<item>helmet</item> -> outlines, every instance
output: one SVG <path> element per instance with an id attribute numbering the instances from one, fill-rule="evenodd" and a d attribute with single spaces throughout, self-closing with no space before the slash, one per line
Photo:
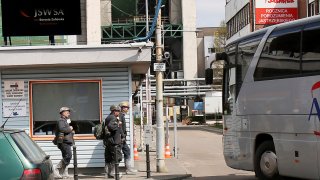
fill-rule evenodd
<path id="1" fill-rule="evenodd" d="M 111 105 L 110 107 L 110 111 L 121 111 L 121 108 L 119 106 L 115 105 Z"/>
<path id="2" fill-rule="evenodd" d="M 65 111 L 69 111 L 70 112 L 71 111 L 69 107 L 61 107 L 60 110 L 60 114 Z"/>
<path id="3" fill-rule="evenodd" d="M 129 104 L 129 102 L 128 101 L 124 101 L 120 103 L 119 106 L 122 107 L 130 107 Z"/>

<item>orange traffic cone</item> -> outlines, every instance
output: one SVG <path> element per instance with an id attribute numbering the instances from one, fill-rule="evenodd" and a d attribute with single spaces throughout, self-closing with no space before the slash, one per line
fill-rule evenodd
<path id="1" fill-rule="evenodd" d="M 139 160 L 139 158 L 137 148 L 135 144 L 134 145 L 134 160 Z"/>
<path id="2" fill-rule="evenodd" d="M 171 156 L 170 149 L 168 144 L 166 144 L 165 151 L 165 158 L 171 158 Z"/>

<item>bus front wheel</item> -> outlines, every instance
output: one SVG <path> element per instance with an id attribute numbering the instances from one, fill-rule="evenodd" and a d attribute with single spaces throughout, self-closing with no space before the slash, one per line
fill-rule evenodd
<path id="1" fill-rule="evenodd" d="M 257 149 L 255 155 L 254 165 L 255 169 L 255 173 L 258 178 L 262 180 L 278 179 L 279 177 L 277 158 L 273 141 L 264 141 Z"/>

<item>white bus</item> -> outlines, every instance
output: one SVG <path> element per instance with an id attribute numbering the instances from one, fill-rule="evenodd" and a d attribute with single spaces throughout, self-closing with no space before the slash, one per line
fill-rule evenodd
<path id="1" fill-rule="evenodd" d="M 224 130 L 223 140 L 225 162 L 231 168 L 253 171 L 259 179 L 275 179 L 282 176 L 296 177 L 310 179 L 320 179 L 320 16 L 313 17 L 273 26 L 254 32 L 227 45 L 225 54 L 217 54 L 217 59 L 225 60 L 223 96 Z"/>

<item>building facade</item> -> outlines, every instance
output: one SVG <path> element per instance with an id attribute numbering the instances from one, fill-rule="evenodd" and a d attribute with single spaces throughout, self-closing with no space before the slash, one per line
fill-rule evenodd
<path id="1" fill-rule="evenodd" d="M 72 109 L 71 117 L 72 125 L 76 131 L 74 138 L 77 146 L 78 167 L 104 167 L 104 149 L 102 141 L 96 140 L 93 134 L 94 126 L 104 120 L 110 112 L 109 108 L 113 104 L 117 104 L 123 101 L 129 101 L 131 105 L 134 86 L 132 80 L 135 76 L 139 77 L 149 70 L 153 44 L 148 42 L 112 43 L 107 44 L 103 43 L 101 17 L 104 13 L 100 0 L 81 1 L 80 5 L 81 11 L 81 35 L 59 36 L 54 36 L 55 41 L 49 41 L 49 36 L 35 37 L 6 37 L 0 50 L 0 81 L 2 85 L 1 95 L 0 124 L 6 123 L 4 128 L 24 129 L 50 157 L 55 165 L 61 158 L 61 152 L 52 142 L 56 130 L 54 125 L 59 118 L 59 108 L 66 105 Z M 128 135 L 127 140 L 133 155 L 133 117 L 131 111 L 126 118 Z"/>
<path id="2" fill-rule="evenodd" d="M 227 24 L 228 34 L 227 43 L 231 42 L 236 39 L 256 30 L 275 24 L 303 18 L 320 14 L 319 13 L 319 0 L 299 0 L 275 1 L 267 0 L 269 1 L 249 0 L 238 1 L 236 0 L 226 0 L 225 13 L 225 20 Z M 281 11 L 276 12 L 274 9 L 276 7 L 281 7 Z M 264 13 L 261 11 L 265 11 Z"/>

